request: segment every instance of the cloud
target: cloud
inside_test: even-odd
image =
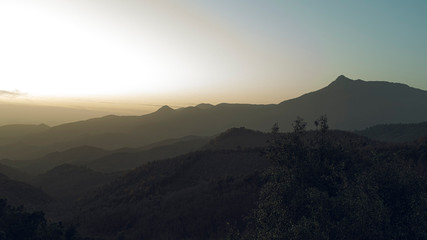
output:
[[[17,90],[13,91],[0,90],[0,97],[17,97],[22,96],[27,94],[21,92]]]

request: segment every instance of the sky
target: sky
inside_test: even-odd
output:
[[[224,0],[0,0],[0,99],[4,101],[91,108],[125,114],[144,113],[166,104],[176,108],[205,102],[215,104],[223,102],[264,104],[277,103],[324,87],[341,74],[353,79],[399,82],[427,91],[427,13],[427,1],[381,1],[345,1]]]

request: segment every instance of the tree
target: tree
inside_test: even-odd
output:
[[[6,239],[11,240],[75,240],[82,239],[72,227],[66,228],[60,223],[50,223],[46,220],[43,212],[25,212],[23,207],[13,207],[7,204],[7,200],[3,199],[0,199],[0,240]]]
[[[392,150],[370,149],[368,153],[356,148],[343,141],[339,141],[337,136],[331,137],[328,127],[326,116],[321,116],[315,123],[317,131],[308,135],[305,131],[305,122],[299,118],[294,122],[294,132],[286,135],[280,134],[276,131],[268,149],[268,157],[274,166],[265,174],[266,182],[261,191],[258,205],[251,216],[251,223],[249,233],[241,239],[270,239],[274,240],[285,239],[427,239],[427,186],[425,177],[419,175],[404,153],[398,155]]]

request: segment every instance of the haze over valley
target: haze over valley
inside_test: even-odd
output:
[[[295,239],[427,239],[427,69],[425,65],[427,34],[427,5],[424,1],[402,2],[318,1],[296,2],[281,1],[105,0],[37,0],[0,1],[0,239],[110,240],[171,239],[247,239],[270,240]]]

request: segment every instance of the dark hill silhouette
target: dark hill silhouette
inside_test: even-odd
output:
[[[254,206],[264,179],[263,171],[272,165],[265,157],[265,144],[261,140],[272,138],[271,134],[262,133],[242,128],[233,128],[219,135],[214,141],[213,146],[221,146],[225,149],[210,149],[186,154],[175,158],[156,161],[142,166],[115,180],[98,191],[79,202],[79,212],[75,220],[81,227],[82,232],[94,236],[109,237],[113,238],[121,232],[125,233],[126,239],[209,239],[225,239],[226,228],[227,222],[241,224]],[[403,155],[411,152],[400,151],[407,146],[391,146],[352,133],[341,131],[330,131],[328,135],[336,145],[341,147],[356,159],[362,159],[348,167],[368,168],[363,159],[370,156],[373,149],[386,153],[394,152]],[[310,131],[305,137],[305,141],[319,137],[317,132]],[[249,148],[235,148],[247,142],[251,143]],[[261,143],[261,147],[255,147],[257,142]],[[238,142],[228,141],[235,138]],[[244,136],[251,138],[249,142]]]
[[[168,139],[143,146],[144,147],[135,148],[132,150],[137,151],[142,151],[152,149],[157,147],[161,147],[170,145],[182,142],[193,141],[204,139],[210,139],[211,137],[192,136],[187,136],[180,138],[176,138]],[[123,149],[119,149],[120,152]]]
[[[290,123],[299,115],[308,122],[312,122],[320,115],[326,114],[330,120],[330,128],[349,130],[361,129],[378,124],[391,123],[410,123],[427,121],[427,111],[423,111],[427,105],[427,91],[413,88],[403,84],[384,82],[368,82],[360,80],[351,80],[342,75],[333,82],[324,88],[278,104],[264,105],[236,104],[220,104],[208,107],[188,107],[174,110],[166,106],[153,113],[141,116],[109,116],[65,124],[51,128],[44,132],[20,140],[27,145],[40,147],[35,150],[43,149],[44,153],[63,150],[82,145],[86,145],[108,149],[115,149],[125,147],[138,147],[170,138],[178,138],[189,135],[210,136],[234,127],[244,127],[267,132],[276,121],[285,130],[290,130]],[[33,152],[17,148],[13,151],[0,151],[0,158],[14,158],[14,154],[25,152],[29,154]]]
[[[123,148],[113,151],[109,151],[99,148],[87,146],[81,146],[61,151],[50,153],[40,158],[32,160],[17,161],[7,160],[1,160],[5,168],[12,166],[8,168],[21,171],[35,175],[43,173],[51,169],[67,163],[87,167],[93,170],[104,172],[112,172],[129,170],[151,161],[172,157],[198,150],[207,144],[211,138],[207,137],[187,136],[187,137],[176,139],[170,139],[159,142],[138,148]],[[0,173],[2,169],[0,164]]]
[[[245,127],[239,128],[232,128],[220,134],[215,138],[210,141],[208,145],[205,146],[206,149],[218,150],[219,149],[239,149],[259,147],[265,147],[270,136],[269,134],[244,128]]]
[[[102,149],[86,146],[79,147],[60,152],[51,153],[39,159],[22,161],[4,161],[4,164],[13,166],[19,169],[32,174],[41,174],[48,170],[66,163],[74,164],[86,167],[99,172],[111,172],[124,171],[132,169],[153,161],[167,158],[171,158],[194,151],[200,150],[241,149],[262,147],[266,146],[269,134],[244,128],[232,128],[220,134],[214,138],[206,137],[189,136],[177,139],[170,139],[138,148],[125,148],[112,151],[107,151]]]
[[[21,182],[13,180],[2,174],[0,174],[0,198],[7,199],[9,204],[16,206],[25,205],[27,209],[40,209],[48,204],[52,201],[52,198],[42,191],[28,184]]]
[[[163,106],[156,111],[156,113],[161,114],[166,114],[172,112],[173,110],[172,108],[166,105],[164,106]]]
[[[83,164],[86,166],[97,171],[106,172],[111,172],[128,170],[156,160],[175,157],[194,151],[201,150],[217,150],[255,148],[266,146],[269,135],[265,133],[244,128],[233,128],[222,133],[213,139],[206,137],[202,137],[190,136],[178,139],[172,139],[153,144],[137,149],[127,149],[115,151],[112,153]]]
[[[137,150],[116,151],[110,154],[85,163],[84,165],[92,169],[103,172],[112,172],[128,170],[138,167],[149,162],[161,159],[170,158],[198,150],[207,144],[210,138],[204,137],[192,137],[188,138],[185,138],[180,141],[173,141],[161,142],[164,144],[154,144],[150,149],[142,148],[143,150],[135,149]]]
[[[13,167],[2,164],[0,164],[0,174],[6,176],[12,180],[28,183],[34,176],[31,175],[25,172]]]
[[[118,179],[79,203],[78,223],[82,232],[92,235],[111,237],[126,228],[126,239],[182,239],[180,228],[189,234],[186,239],[209,239],[209,233],[214,229],[225,232],[225,219],[233,219],[241,218],[252,208],[257,196],[257,190],[260,184],[251,176],[268,166],[268,162],[263,161],[260,150],[253,150],[248,151],[230,150],[206,151],[193,153],[167,160],[156,161],[137,169]],[[98,224],[99,219],[103,219],[102,224]],[[213,239],[223,239],[222,235]]]
[[[203,103],[199,104],[195,107],[202,109],[208,109],[214,107],[214,105],[206,103]]]
[[[77,164],[101,172],[113,172],[129,170],[135,168],[152,161],[168,158],[176,157],[183,154],[203,149],[208,150],[231,149],[264,147],[266,145],[269,135],[265,133],[244,128],[233,128],[222,133],[213,139],[206,137],[189,136],[177,139],[170,139],[138,148],[126,148],[113,151],[106,151],[101,149],[85,146],[71,149],[61,152],[57,152],[51,153],[40,159],[24,161],[19,161],[20,167],[18,168],[33,174],[39,174],[57,166],[67,163]]]
[[[96,189],[112,180],[117,175],[100,173],[87,168],[70,164],[63,164],[48,171],[34,178],[30,183],[34,186],[40,188],[51,196],[58,200],[65,202],[72,202],[82,197],[87,193]]]
[[[351,80],[343,76],[339,76],[336,80],[326,87],[317,91],[306,94],[298,98],[280,103],[283,112],[294,112],[306,119],[311,119],[322,114],[327,114],[330,121],[331,127],[340,129],[349,130],[361,129],[381,123],[415,123],[427,120],[427,112],[422,110],[427,103],[427,91],[412,88],[404,84],[396,83],[374,81],[370,82],[359,80]]]
[[[44,173],[48,170],[63,164],[70,163],[74,164],[83,165],[88,162],[106,155],[110,154],[110,152],[103,149],[87,146],[80,146],[78,147],[59,152],[50,153],[41,158],[33,160],[21,161],[18,162],[20,169],[29,173],[36,174]]]
[[[423,123],[409,124],[386,124],[376,125],[365,129],[360,131],[356,131],[355,133],[372,139],[384,141],[397,142],[405,142],[414,141],[426,135],[427,135],[427,122],[421,122]]]

